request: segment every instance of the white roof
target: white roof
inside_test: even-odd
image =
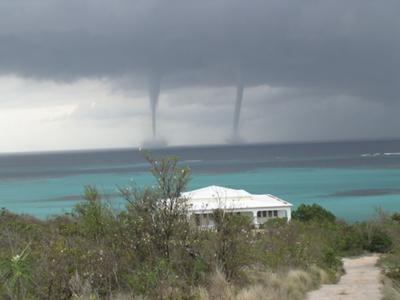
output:
[[[182,196],[188,199],[189,207],[189,211],[208,211],[218,209],[233,209],[237,210],[250,209],[262,209],[282,207],[291,207],[291,204],[275,196],[269,194],[257,195],[251,194],[244,190],[238,190],[217,186],[211,186],[183,193]]]

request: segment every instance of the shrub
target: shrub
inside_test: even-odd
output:
[[[248,244],[251,244],[251,229],[252,227],[250,218],[246,216],[218,209],[214,211],[213,216],[215,224],[215,252],[220,268],[228,280],[239,276],[239,270],[251,262],[251,249]]]
[[[336,245],[339,252],[341,256],[353,256],[362,254],[364,250],[364,239],[362,234],[357,230],[357,226],[347,224],[344,222],[337,222],[336,226],[337,230],[337,241]]]
[[[102,202],[101,196],[96,187],[92,186],[85,186],[84,193],[84,199],[87,201],[77,204],[74,209],[73,214],[80,223],[79,227],[82,233],[98,242],[104,237],[109,229],[110,229],[113,222],[113,214],[111,206],[106,204],[107,203]]]
[[[26,298],[27,291],[32,282],[32,276],[30,263],[28,258],[29,254],[29,243],[22,251],[21,253],[12,256],[5,260],[0,263],[0,282],[7,292],[11,299],[21,300]]]
[[[292,218],[299,221],[304,222],[316,221],[319,222],[335,222],[336,218],[335,215],[330,212],[324,208],[317,204],[308,205],[304,204],[301,204],[292,214]]]
[[[366,248],[368,251],[381,253],[385,253],[391,250],[392,246],[392,241],[390,237],[387,233],[383,231],[378,230],[373,233],[370,243],[369,243]]]
[[[384,272],[383,272],[385,276],[383,281],[384,283],[383,293],[384,295],[384,299],[390,300],[394,299],[398,299],[400,295],[400,248],[396,248],[392,252],[382,255],[378,262],[381,267],[383,267]]]
[[[358,229],[363,238],[363,248],[368,251],[372,252],[385,253],[391,250],[393,245],[392,237],[388,233],[385,229],[382,224],[374,222],[365,222],[358,225]]]
[[[400,213],[394,213],[391,217],[392,220],[398,223],[400,223]]]
[[[135,232],[143,237],[147,238],[152,245],[151,246],[157,253],[169,261],[172,246],[178,242],[185,242],[188,228],[187,211],[186,199],[181,197],[181,193],[185,190],[189,177],[189,169],[187,168],[178,166],[178,159],[175,157],[166,157],[159,159],[153,158],[150,154],[146,153],[146,158],[151,165],[150,171],[154,176],[158,185],[152,189],[146,189],[141,192],[135,189],[123,189],[122,193],[124,197],[128,202],[128,217],[132,225],[136,227]]]

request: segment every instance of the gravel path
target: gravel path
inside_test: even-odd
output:
[[[380,270],[375,265],[379,255],[371,255],[352,259],[343,259],[346,274],[342,276],[338,284],[322,285],[320,289],[313,291],[308,294],[308,300],[380,300],[382,296],[380,291],[381,285],[379,278],[380,276]]]

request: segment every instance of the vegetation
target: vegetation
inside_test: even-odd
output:
[[[60,215],[44,221],[25,215],[17,215],[3,209],[0,213],[0,299],[217,299],[303,299],[308,290],[317,288],[320,284],[337,280],[341,273],[341,257],[345,255],[356,255],[368,251],[378,251],[386,253],[381,262],[393,290],[399,285],[400,240],[398,216],[391,217],[382,215],[371,221],[351,225],[337,219],[334,215],[317,205],[302,205],[293,213],[294,219],[289,223],[281,219],[271,220],[260,229],[252,228],[250,220],[244,216],[218,210],[214,212],[215,230],[201,230],[188,220],[186,199],[180,198],[190,177],[190,171],[180,165],[176,157],[156,159],[146,154],[150,169],[157,182],[157,186],[140,189],[129,187],[121,189],[121,195],[126,201],[126,208],[118,211],[103,200],[95,187],[85,187],[83,199],[70,214]]]
[[[370,222],[376,228],[384,233],[383,239],[377,239],[379,242],[377,246],[382,247],[382,240],[386,242],[383,243],[385,247],[386,253],[380,258],[379,265],[383,268],[384,278],[383,282],[384,284],[384,295],[383,299],[390,300],[400,299],[400,229],[399,214],[396,213],[390,216],[382,212],[381,211],[377,219]]]
[[[323,222],[335,222],[336,218],[335,215],[330,212],[319,205],[317,204],[308,205],[302,204],[293,212],[293,219],[295,219],[304,222],[316,221]]]

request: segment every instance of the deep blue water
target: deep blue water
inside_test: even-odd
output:
[[[178,155],[183,163],[192,168],[192,178],[189,185],[189,189],[201,187],[213,184],[245,189],[253,193],[272,193],[292,203],[296,206],[302,203],[317,203],[329,209],[342,218],[352,221],[364,219],[374,214],[376,208],[380,207],[388,211],[400,211],[400,141],[372,141],[367,142],[345,142],[290,144],[278,144],[226,146],[179,147],[155,151],[154,155]],[[148,165],[138,150],[132,149],[117,150],[85,151],[0,155],[0,206],[16,212],[26,213],[41,217],[68,211],[80,200],[84,185],[96,185],[115,206],[123,208],[124,202],[118,195],[118,187],[133,185],[139,186],[150,185],[155,183],[148,171]]]

